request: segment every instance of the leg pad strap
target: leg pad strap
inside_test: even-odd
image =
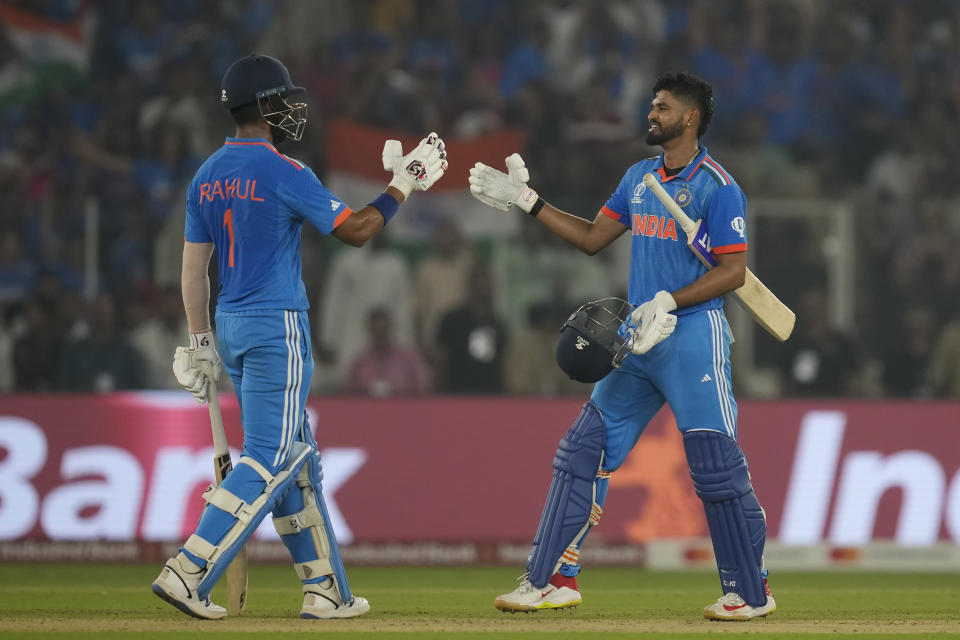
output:
[[[204,598],[208,596],[213,586],[265,516],[272,510],[293,483],[296,476],[306,464],[313,449],[304,443],[294,443],[287,464],[275,476],[268,474],[270,481],[266,481],[265,487],[252,503],[247,503],[223,487],[215,487],[204,492],[204,497],[209,505],[232,514],[236,517],[236,521],[216,545],[202,539],[205,545],[194,540],[192,545],[189,539],[184,548],[207,561],[207,571],[198,588],[198,594]],[[248,458],[242,456],[237,465],[248,464]],[[257,466],[249,465],[256,470]]]
[[[322,492],[322,468],[319,453],[314,452],[295,479],[296,487],[291,487],[291,494],[284,499],[275,511],[273,520],[275,528],[294,557],[294,568],[301,580],[305,582],[325,576],[331,577],[342,600],[349,603],[352,597],[336,539],[330,522]]]

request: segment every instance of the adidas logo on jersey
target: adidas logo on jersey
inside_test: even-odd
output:
[[[708,375],[710,374],[705,374],[701,380],[701,382],[708,382],[712,380],[712,378]]]
[[[334,211],[339,207],[339,203],[335,200],[331,200],[330,203],[332,212],[333,211]]]

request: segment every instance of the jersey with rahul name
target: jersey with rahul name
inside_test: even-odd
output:
[[[663,155],[642,160],[629,168],[615,191],[601,209],[603,214],[625,225],[631,230],[632,241],[628,296],[630,303],[637,305],[651,299],[660,290],[672,292],[692,283],[705,272],[706,268],[688,247],[686,235],[667,209],[642,181],[645,173],[654,173],[666,191],[694,222],[703,218],[713,254],[744,252],[747,248],[745,219],[747,197],[725,169],[709,156],[706,147],[700,146],[699,153],[690,164],[679,173],[668,178],[664,170]],[[678,315],[723,306],[721,296],[675,311]]]
[[[324,186],[309,167],[278,152],[272,144],[261,138],[227,138],[223,147],[212,154],[199,169],[187,191],[185,241],[198,243],[213,242],[217,253],[220,288],[216,308],[227,311],[261,309],[306,310],[309,306],[301,273],[301,233],[303,221],[307,220],[323,234],[330,233],[353,212]]]

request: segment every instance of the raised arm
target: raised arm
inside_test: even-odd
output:
[[[410,154],[404,155],[399,140],[389,140],[385,143],[382,156],[384,169],[393,172],[394,176],[385,191],[368,205],[354,212],[333,230],[333,235],[345,243],[355,246],[361,246],[388,223],[400,206],[414,190],[426,191],[444,174],[448,166],[446,149],[443,140],[435,133],[429,133]]]
[[[527,185],[529,174],[519,154],[512,154],[505,161],[509,173],[504,173],[478,162],[470,171],[470,187],[472,195],[486,204],[501,211],[507,211],[514,204],[538,220],[555,234],[588,255],[593,255],[610,244],[628,228],[600,213],[591,221],[562,211],[545,202],[537,193]]]

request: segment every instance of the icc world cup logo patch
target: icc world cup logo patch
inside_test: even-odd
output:
[[[685,207],[691,203],[692,197],[690,191],[686,188],[682,188],[676,193],[674,197],[674,201],[681,207]]]

